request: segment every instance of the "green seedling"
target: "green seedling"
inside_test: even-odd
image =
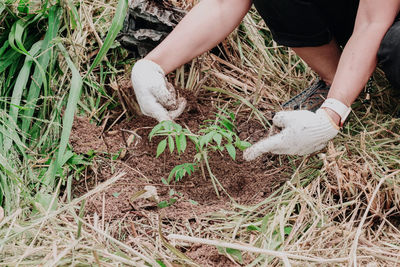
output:
[[[217,185],[224,190],[216,177],[211,170],[208,156],[211,151],[222,151],[226,150],[230,157],[234,160],[236,159],[236,149],[243,150],[251,145],[250,143],[240,140],[236,132],[236,128],[234,124],[235,118],[234,114],[220,109],[220,113],[216,114],[216,120],[207,120],[204,125],[201,125],[198,133],[194,133],[178,124],[171,121],[164,121],[155,126],[149,134],[150,141],[154,136],[165,136],[165,138],[158,143],[156,154],[157,158],[168,148],[171,154],[176,150],[178,154],[184,153],[187,147],[187,140],[193,143],[197,152],[194,157],[193,162],[175,166],[171,171],[167,180],[163,179],[163,183],[168,184],[175,178],[175,181],[180,181],[185,175],[190,175],[197,170],[201,169],[203,177],[205,177],[204,165],[205,166],[218,196],[219,194]]]

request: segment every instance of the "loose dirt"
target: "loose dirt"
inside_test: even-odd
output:
[[[180,156],[166,152],[156,159],[156,149],[161,137],[156,137],[150,143],[148,135],[152,128],[158,123],[154,120],[143,116],[136,116],[130,120],[126,120],[115,126],[108,132],[102,134],[102,128],[89,123],[88,118],[77,118],[74,123],[71,139],[71,143],[76,153],[85,154],[92,150],[96,151],[98,160],[95,165],[91,166],[85,180],[77,181],[74,186],[75,194],[80,195],[86,192],[97,184],[110,178],[117,172],[125,172],[124,177],[103,192],[91,198],[86,205],[87,216],[91,216],[95,213],[106,222],[125,221],[131,224],[144,218],[163,218],[162,221],[191,222],[193,227],[206,215],[223,209],[232,209],[230,198],[223,190],[219,190],[220,195],[219,199],[206,171],[205,179],[200,170],[178,182],[174,182],[169,185],[162,184],[161,178],[167,178],[172,168],[179,164],[193,161],[195,153],[194,146],[188,143],[187,152]],[[212,171],[232,199],[240,204],[248,205],[257,203],[264,199],[268,196],[288,178],[289,168],[283,160],[271,155],[265,155],[252,162],[245,162],[242,157],[242,152],[238,152],[236,161],[232,160],[227,153],[219,153],[215,152],[210,154],[210,162]],[[186,126],[194,132],[198,129],[200,124],[204,124],[204,120],[215,118],[215,109],[210,101],[202,101],[187,94],[188,106],[185,112],[176,122]],[[187,255],[202,266],[229,266],[233,264],[227,257],[218,254],[217,249],[195,245],[187,250]],[[257,120],[248,120],[243,116],[237,115],[238,134],[241,138],[253,143],[268,133]],[[145,186],[154,186],[157,191],[157,197],[144,198],[139,196],[144,190]],[[157,203],[161,201],[170,202],[171,198],[177,201],[167,208],[158,208]],[[132,230],[132,227],[127,227],[127,234],[141,235]],[[156,231],[153,235],[158,236]]]

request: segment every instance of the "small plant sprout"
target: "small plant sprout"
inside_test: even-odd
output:
[[[171,171],[167,179],[162,180],[164,184],[169,184],[174,177],[175,181],[179,181],[185,176],[191,174],[200,168],[202,172],[203,177],[206,177],[204,167],[205,166],[218,196],[219,196],[218,186],[225,191],[213,173],[210,167],[208,155],[210,151],[222,151],[226,150],[230,157],[234,160],[236,159],[236,149],[243,150],[251,145],[250,143],[241,140],[236,132],[236,128],[234,124],[235,116],[233,113],[221,109],[214,120],[207,120],[204,125],[201,125],[198,133],[193,133],[188,129],[184,128],[180,125],[171,121],[164,121],[155,126],[149,134],[149,140],[156,136],[165,136],[165,138],[158,143],[156,154],[158,158],[168,147],[171,154],[176,150],[178,154],[184,153],[187,147],[187,139],[193,143],[197,152],[192,162],[175,166]]]

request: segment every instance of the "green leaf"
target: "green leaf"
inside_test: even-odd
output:
[[[243,150],[251,146],[251,143],[244,141],[242,141],[238,140],[235,144],[238,149]]]
[[[261,232],[261,228],[253,225],[249,225],[247,228],[247,231],[257,231]]]
[[[181,145],[179,139],[179,135],[175,135],[175,139],[176,147],[178,155],[180,155],[181,151]]]
[[[53,211],[57,210],[58,202],[58,198],[48,193],[40,192],[39,192],[35,195],[34,206],[38,208],[37,205],[39,204],[41,207],[45,209],[45,211],[49,210]],[[53,200],[54,197],[54,202]],[[51,204],[51,208],[50,206]]]
[[[230,131],[233,131],[234,130],[234,126],[233,123],[226,119],[219,122],[221,123],[221,124]]]
[[[4,3],[2,2],[0,2],[0,14],[4,11],[5,7]]]
[[[81,155],[78,155],[71,152],[72,154],[72,155],[68,160],[67,162],[72,165],[91,165],[91,162],[84,159],[85,158]]]
[[[232,135],[233,137],[233,132],[225,131],[220,131],[220,134],[222,134],[224,138],[230,142],[233,142],[233,138]]]
[[[154,126],[149,135],[149,139],[151,142],[151,140],[154,136],[156,134],[162,129],[164,128],[163,124],[161,123],[157,124],[156,126]]]
[[[228,153],[234,161],[236,157],[236,151],[234,146],[230,143],[229,143],[225,145],[226,149],[227,149]]]
[[[17,8],[19,12],[24,13],[28,13],[29,11],[29,1],[27,0],[20,0],[18,6],[18,8]]]
[[[216,133],[213,131],[211,132],[210,132],[205,135],[200,137],[200,142],[199,140],[200,146],[200,147],[204,147],[202,146],[206,145],[212,140],[213,136]]]
[[[294,227],[284,227],[284,233],[287,235],[289,235],[291,232],[293,228]]]
[[[163,153],[165,149],[167,144],[167,140],[165,139],[163,140],[158,144],[156,157],[158,157]]]
[[[222,139],[222,135],[218,133],[216,133],[213,137],[213,139],[217,144],[219,146],[221,145]]]
[[[242,265],[243,263],[242,252],[236,249],[228,248],[226,248],[226,252],[231,255],[235,257]]]
[[[9,131],[14,132],[18,117],[20,107],[19,107],[24,89],[25,89],[28,81],[30,77],[31,66],[33,62],[30,57],[26,57],[25,62],[22,68],[19,73],[13,90],[10,107],[9,115],[10,115]],[[39,41],[34,44],[29,52],[32,56],[36,56],[40,49],[42,42],[43,41]],[[11,148],[12,142],[11,138],[6,138],[4,142],[5,151],[7,151]]]
[[[169,202],[164,200],[164,201],[159,202],[157,206],[160,208],[165,208],[170,206]]]
[[[235,121],[235,114],[233,112],[229,112],[229,115],[232,121]]]
[[[125,18],[127,13],[128,5],[128,0],[119,0],[117,6],[115,14],[111,24],[111,26],[105,39],[103,45],[97,55],[92,64],[85,77],[86,78],[100,62],[104,57],[107,53],[121,29],[122,29]]]
[[[167,182],[168,181],[163,178],[161,178],[162,183],[166,185],[169,185],[169,183]],[[171,173],[172,173],[171,171],[170,175],[171,177]],[[169,176],[168,179],[169,181]]]
[[[81,28],[81,23],[77,8],[75,6],[72,0],[69,0],[67,4],[70,11],[70,20],[71,28],[74,29],[76,29],[78,25],[80,30]]]
[[[175,128],[175,123],[174,123],[171,121],[165,121],[161,122],[163,123],[165,130],[172,132]]]
[[[57,44],[60,50],[64,56],[68,66],[70,68],[72,75],[71,82],[71,86],[68,98],[67,103],[62,122],[62,126],[63,124],[61,135],[59,149],[57,156],[57,169],[62,166],[61,162],[64,157],[65,152],[68,144],[76,109],[78,101],[80,97],[83,83],[79,72],[70,58],[66,50],[62,44]]]
[[[192,172],[194,172],[194,168],[193,164],[189,163],[185,164],[184,163],[184,168],[189,176],[190,175],[191,175]]]
[[[35,82],[30,83],[28,95],[25,101],[26,105],[25,104],[26,109],[23,115],[21,130],[24,132],[28,132],[33,116],[39,96],[41,91],[41,88],[43,85],[45,100],[47,95],[47,90],[48,84],[45,71],[48,67],[50,62],[51,57],[54,56],[53,41],[56,37],[58,32],[61,20],[61,16],[62,12],[60,7],[55,5],[51,7],[48,17],[48,28],[45,36],[42,43],[41,50],[42,54],[37,61],[34,57],[32,60],[36,63],[33,75],[29,78]],[[67,67],[71,68],[69,63]],[[74,74],[74,71],[71,72]]]
[[[159,202],[157,206],[160,208],[165,208],[170,206],[174,204],[177,200],[176,198],[171,198],[167,201],[164,201],[166,200]]]
[[[168,267],[160,260],[156,260],[157,263],[162,267]]]
[[[168,180],[167,184],[169,184],[169,183],[172,179],[175,175],[176,176],[177,171],[181,168],[182,165],[178,165],[174,167],[170,172],[169,177],[168,175]]]
[[[176,132],[179,133],[182,131],[182,126],[176,123],[173,124],[173,125]]]
[[[168,144],[171,155],[172,154],[174,150],[175,146],[174,141],[171,135],[169,135],[168,138]]]
[[[179,135],[179,141],[180,147],[182,152],[185,152],[187,145],[186,135],[182,133],[182,134]]]
[[[177,182],[178,181],[182,179],[186,173],[185,169],[182,168],[182,165],[180,165],[181,168],[177,170],[176,175],[177,180],[176,178]]]
[[[112,195],[116,198],[119,198],[117,197],[121,194],[118,192],[114,192]]]

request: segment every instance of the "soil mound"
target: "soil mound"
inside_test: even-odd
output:
[[[180,156],[166,152],[156,159],[156,149],[161,138],[155,137],[150,143],[148,135],[157,122],[149,117],[138,116],[129,121],[125,121],[113,127],[112,131],[102,134],[100,128],[90,124],[87,119],[79,118],[75,120],[71,142],[75,152],[86,153],[90,150],[98,151],[98,156],[101,160],[97,161],[96,166],[91,166],[91,175],[93,179],[75,182],[75,194],[81,194],[102,181],[109,179],[117,172],[123,171],[127,174],[116,183],[103,192],[91,198],[86,205],[87,215],[91,216],[96,213],[107,222],[122,220],[128,220],[132,222],[146,218],[162,218],[169,221],[188,221],[195,224],[206,214],[224,209],[232,209],[230,198],[224,191],[219,190],[221,196],[218,198],[208,173],[205,171],[205,179],[200,169],[190,176],[185,176],[182,181],[166,185],[161,182],[161,178],[166,179],[171,171],[176,165],[191,162],[196,152],[194,146],[188,142],[188,147],[186,152]],[[231,198],[238,203],[246,205],[258,203],[269,195],[288,178],[288,164],[282,161],[276,160],[277,156],[265,155],[252,162],[245,162],[242,157],[242,152],[238,152],[236,161],[232,160],[227,153],[211,152],[209,161],[212,171]],[[199,103],[197,99],[186,96],[188,100],[188,106],[185,113],[176,122],[187,127],[195,132],[206,119],[215,118],[215,111],[208,102]],[[253,142],[268,134],[262,125],[257,121],[238,116],[236,124],[238,128],[238,133],[241,139]],[[219,266],[215,260],[221,258],[217,251],[210,250],[211,254],[203,255],[195,248],[187,250],[207,266]],[[142,198],[146,186],[156,187],[157,197]],[[217,262],[223,263],[227,258],[223,257]],[[159,202],[164,203],[165,208],[160,208]],[[280,161],[283,166],[276,166]],[[115,161],[106,158],[117,158]],[[110,153],[103,158],[104,153]]]

